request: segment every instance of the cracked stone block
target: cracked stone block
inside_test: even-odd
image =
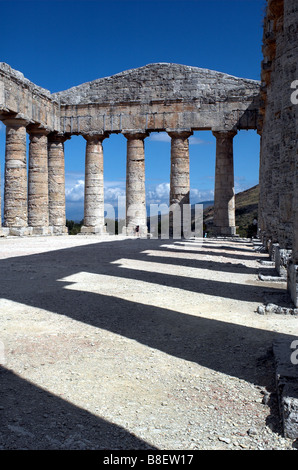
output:
[[[290,337],[282,340],[276,340],[273,345],[273,350],[275,359],[276,371],[276,381],[281,419],[282,419],[284,437],[294,439],[298,439],[298,364],[296,364],[298,354],[295,353],[295,347],[297,351],[298,343],[298,338]]]

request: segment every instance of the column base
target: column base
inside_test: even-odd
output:
[[[9,234],[9,228],[5,227],[0,227],[0,237],[7,237]]]
[[[11,226],[13,227],[6,227],[4,228],[8,230],[8,236],[14,236],[18,237],[23,236],[31,236],[32,234],[32,228],[30,227],[15,227]]]
[[[213,226],[213,234],[216,236],[238,236],[236,233],[236,226],[222,227]]]
[[[32,230],[31,231],[30,235],[35,236],[52,236],[53,234],[53,228],[49,226],[45,227],[41,226],[39,227],[28,227]]]
[[[53,235],[68,235],[68,228],[65,226],[51,226]]]
[[[292,250],[282,249],[277,249],[275,255],[275,268],[280,276],[284,278],[288,277],[287,276],[287,272],[288,264],[292,254]]]
[[[279,250],[279,244],[277,243],[272,243],[271,239],[268,246],[268,250],[271,261],[275,262],[276,260],[277,253]]]
[[[288,264],[287,279],[287,288],[293,302],[296,308],[298,307],[298,265],[296,264],[291,260],[290,260]]]
[[[68,228],[65,226],[49,226],[47,227],[0,227],[0,237],[15,236],[42,236],[63,235],[68,235]]]
[[[148,227],[146,226],[139,226],[139,230],[140,231],[136,232],[136,227],[134,226],[124,226],[122,230],[122,234],[127,236],[134,237],[143,238],[147,238],[148,232]]]
[[[81,230],[80,234],[83,235],[102,235],[107,234],[106,227],[107,226],[95,226],[97,227],[91,226],[84,226],[84,224],[81,228]]]

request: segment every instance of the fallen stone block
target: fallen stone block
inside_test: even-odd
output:
[[[282,422],[284,437],[292,439],[298,439],[298,351],[298,336],[296,340],[293,337],[282,340],[276,340],[273,345],[273,349],[276,369],[276,382],[279,404],[280,413]]]

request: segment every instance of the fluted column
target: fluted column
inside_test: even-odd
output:
[[[28,122],[23,119],[4,119],[3,121],[6,126],[5,172],[4,207],[4,226],[9,227],[11,235],[21,235],[27,233],[27,174],[26,151],[26,127]]]
[[[236,235],[235,216],[235,201],[234,178],[233,147],[233,139],[236,134],[236,131],[220,131],[212,133],[216,138],[216,158],[215,181],[214,204],[214,234],[216,235],[231,236]]]
[[[171,159],[170,182],[170,199],[169,201],[171,210],[169,216],[170,235],[177,235],[180,239],[183,222],[183,206],[190,203],[190,185],[189,162],[189,137],[194,133],[190,131],[177,131],[173,132],[168,132],[168,134],[171,138]],[[175,227],[175,232],[173,225],[175,220],[180,227]],[[178,219],[174,214],[177,210]]]
[[[64,143],[68,137],[58,134],[49,134],[48,139],[48,184],[49,206],[49,224],[52,228],[54,234],[63,234],[67,233],[66,223],[65,200],[65,172],[64,149]]]
[[[30,136],[29,151],[29,164],[28,187],[28,223],[29,227],[32,227],[32,233],[39,235],[47,235],[52,233],[49,227],[49,208],[48,185],[48,140],[47,136],[49,132],[44,129],[29,127],[28,130]]]
[[[147,234],[147,221],[146,206],[145,183],[145,165],[144,140],[149,134],[142,132],[125,132],[124,134],[127,139],[127,160],[126,183],[126,233],[130,235],[134,234],[137,227],[139,227],[139,233],[141,236]]]
[[[81,229],[81,233],[92,234],[100,234],[105,232],[104,215],[104,186],[103,163],[103,149],[102,142],[109,135],[91,135],[89,136],[84,136],[86,140],[85,169],[85,173],[84,224]]]

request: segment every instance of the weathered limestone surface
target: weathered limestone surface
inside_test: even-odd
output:
[[[103,150],[102,143],[106,135],[94,135],[92,136],[85,136],[86,142],[85,173],[85,187],[84,210],[84,225],[81,230],[82,233],[104,233],[104,186],[103,163]]]
[[[293,0],[270,0],[268,5],[264,28],[263,49],[264,59],[262,67],[262,87],[264,100],[263,125],[261,144],[260,189],[260,221],[263,235],[273,243],[278,242],[283,249],[292,249],[293,243],[293,212],[295,205],[293,200],[295,167],[297,163],[297,127],[295,113],[295,106],[291,101],[291,84],[297,77],[297,58],[298,54],[297,33],[297,2]]]
[[[173,235],[174,225],[178,224],[179,236],[181,235],[181,228],[182,224],[185,224],[184,214],[187,214],[187,209],[183,206],[190,204],[190,185],[189,162],[189,138],[192,134],[192,132],[182,131],[168,132],[168,133],[171,138],[171,160],[170,183],[170,200],[169,202],[171,211],[169,215],[170,233]],[[175,211],[178,214],[175,216]],[[174,218],[178,216],[178,219]]]
[[[262,237],[264,243],[272,253],[280,273],[285,273],[287,267],[288,290],[295,306],[298,307],[298,159],[297,146],[298,120],[297,105],[292,100],[292,84],[298,77],[297,61],[298,53],[298,5],[297,0],[268,0],[266,16],[264,24],[262,78],[262,96],[264,103],[260,113],[262,117],[262,128],[260,170],[260,191],[259,218]],[[298,405],[297,366],[290,362],[290,344],[274,346],[277,359],[277,383],[281,414],[285,436],[295,439],[298,437]]]
[[[139,234],[144,236],[147,232],[146,196],[145,191],[145,167],[144,140],[148,134],[143,132],[137,132],[139,133],[125,131],[124,135],[127,139],[127,160],[126,193],[126,232],[129,236],[135,232],[136,227],[139,227]]]
[[[215,181],[214,206],[214,233],[220,235],[236,235],[235,216],[235,201],[234,178],[233,147],[233,139],[237,132],[229,131],[231,132],[212,132],[216,138],[216,158]]]
[[[65,173],[64,150],[64,143],[67,137],[55,133],[48,136],[48,168],[49,212],[49,223],[53,228],[53,233],[60,234],[67,233],[66,225],[65,202]]]
[[[126,129],[164,130],[169,129],[230,129],[234,127],[241,129],[256,129],[258,120],[260,84],[258,81],[244,79],[209,70],[177,64],[157,63],[130,70],[111,76],[92,81],[52,95],[60,103],[61,111],[61,131],[78,134],[91,132],[122,132]]]
[[[261,146],[259,219],[264,243],[269,246],[278,243],[281,250],[292,252],[292,257],[288,265],[288,288],[296,307],[298,303],[297,272],[298,257],[297,240],[298,234],[297,217],[298,200],[297,139],[298,125],[297,106],[291,100],[292,90],[291,85],[298,77],[297,63],[298,51],[298,5],[296,0],[269,0],[264,26],[263,47],[264,60],[262,66],[262,96],[265,103],[260,113],[263,117]]]
[[[273,349],[276,363],[276,379],[278,395],[279,398],[280,412],[283,424],[283,429],[285,437],[293,439],[296,439],[298,435],[298,373],[297,364],[294,364],[291,359],[291,355],[293,351],[291,348],[291,340],[276,340],[273,345]]]
[[[29,131],[30,135],[29,154],[29,169],[28,192],[28,225],[33,228],[33,233],[42,235],[50,233],[49,228],[48,197],[48,146],[47,131],[37,128],[31,128]]]
[[[25,226],[27,228],[27,178],[26,155],[26,126],[29,122],[22,120],[10,119],[3,122],[6,124],[6,138],[5,161],[5,181],[4,204],[4,225],[15,231],[16,234],[23,234]]]
[[[22,73],[11,68],[8,64],[0,62],[0,115],[4,116],[8,115],[26,119],[31,123],[39,124],[43,127],[53,131],[59,131],[60,125],[60,113],[59,104],[53,98],[49,91],[36,85],[24,77]]]
[[[190,187],[189,164],[189,143],[188,139],[192,134],[192,132],[181,132],[178,131],[174,132],[167,132],[171,138],[171,166],[170,181],[171,185],[170,198],[170,205],[175,204],[189,204],[190,200],[189,197]]]

